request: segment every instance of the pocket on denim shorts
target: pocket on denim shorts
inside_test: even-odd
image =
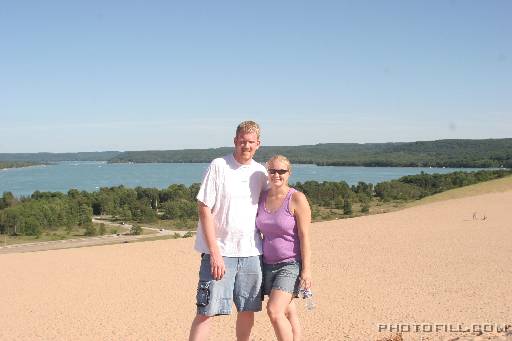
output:
[[[197,292],[196,297],[196,305],[202,307],[204,307],[208,305],[210,301],[210,287],[211,281],[208,281],[200,280],[198,284]]]

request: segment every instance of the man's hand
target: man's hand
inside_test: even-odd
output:
[[[222,256],[218,255],[210,255],[211,274],[215,280],[221,280],[223,277],[225,273],[225,266],[224,261]]]

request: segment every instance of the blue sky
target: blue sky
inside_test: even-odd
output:
[[[450,138],[495,138],[512,137],[512,1],[497,1],[296,1],[19,1],[3,2],[0,8],[0,152],[55,152],[203,148],[231,145],[235,127],[241,120],[254,119],[262,125],[262,145],[296,145],[329,142],[380,142],[430,140]]]

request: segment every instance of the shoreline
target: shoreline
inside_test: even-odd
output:
[[[350,186],[356,185],[360,182],[376,185],[380,183],[399,179],[405,176],[416,176],[422,173],[444,175],[457,172],[467,173],[501,171],[510,172],[512,169],[500,168],[439,168],[417,167],[373,167],[351,166],[328,166],[340,170],[344,169],[348,171],[338,176],[339,172],[327,171],[318,174],[316,170],[305,168],[295,174],[290,183],[293,185],[310,181],[323,182],[345,182]],[[45,178],[47,183],[44,189],[25,188],[24,183],[17,178],[12,178],[14,185],[9,186],[8,177],[1,180],[6,182],[0,192],[10,192],[18,198],[22,196],[31,196],[35,191],[46,192],[67,193],[71,188],[91,193],[98,192],[100,188],[106,188],[120,186],[133,189],[139,186],[161,190],[171,185],[180,185],[189,186],[195,183],[199,183],[205,168],[200,170],[191,169],[198,174],[193,178],[185,178],[178,182],[164,177],[158,178],[152,183],[144,185],[130,177],[132,172],[124,170],[128,177],[121,185],[117,178],[113,178],[111,169],[101,172],[94,171],[95,179],[102,177],[103,181],[95,181],[82,174],[71,171],[73,181],[64,183],[62,188],[52,189],[51,182]],[[97,165],[103,169],[116,164],[111,164],[105,161],[75,161],[80,165]],[[60,163],[49,163],[16,168],[26,168],[53,166],[58,166]],[[136,165],[183,165],[183,163],[139,163]],[[358,179],[354,174],[358,168],[368,168],[370,172],[362,172]],[[309,164],[296,164],[298,170],[302,166],[313,166]],[[417,173],[411,173],[405,169],[416,169]],[[120,165],[135,165],[135,163],[120,163]],[[373,169],[383,169],[380,173]],[[51,176],[56,176],[50,174],[50,180],[56,180]],[[71,164],[67,160],[64,164]],[[196,165],[195,162],[188,165]],[[15,168],[7,168],[7,170]]]

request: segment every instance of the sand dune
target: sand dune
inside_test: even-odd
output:
[[[314,224],[312,228],[314,277],[314,290],[317,309],[308,311],[300,304],[300,313],[306,340],[374,340],[389,337],[400,327],[404,340],[470,339],[472,332],[458,332],[458,328],[472,328],[472,324],[481,325],[487,332],[475,339],[492,336],[507,339],[496,329],[512,323],[512,211],[512,190],[431,203],[386,214]],[[194,301],[199,257],[192,249],[193,239],[182,239],[26,253],[0,255],[0,340],[185,340],[195,311]],[[234,316],[215,318],[211,340],[234,340]],[[274,334],[264,312],[257,314],[253,340],[275,340]],[[447,325],[439,332],[428,332],[437,325]]]

